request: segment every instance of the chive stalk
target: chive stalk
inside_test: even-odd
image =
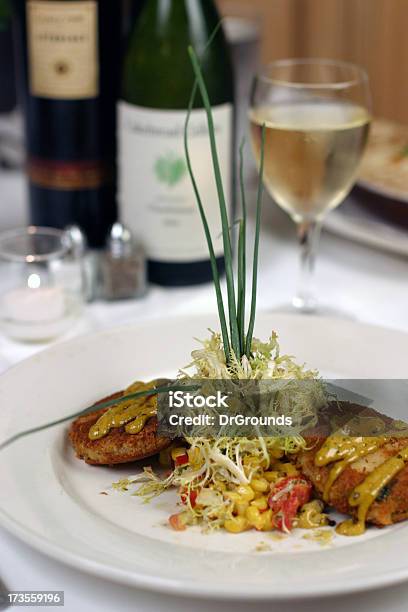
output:
[[[190,46],[188,50],[196,79],[204,105],[206,111],[211,150],[214,173],[217,190],[221,218],[225,265],[229,315],[230,337],[232,349],[236,357],[240,358],[240,352],[238,326],[236,311],[236,305],[233,268],[232,251],[229,227],[229,222],[221,174],[218,156],[211,105],[199,62],[194,49]]]
[[[28,435],[39,432],[71,420],[78,417],[83,416],[91,412],[102,409],[111,407],[129,400],[135,400],[144,397],[151,396],[178,390],[187,391],[197,390],[200,387],[197,385],[166,385],[168,386],[159,387],[155,389],[150,389],[126,395],[90,406],[82,410],[43,425],[28,429],[20,432],[10,437],[0,444],[0,451],[4,449],[14,442]]]
[[[247,334],[245,334],[246,264],[246,239],[247,211],[244,184],[243,169],[243,142],[240,148],[240,186],[243,217],[239,224],[238,247],[238,264],[236,296],[235,289],[232,250],[229,224],[225,197],[220,169],[211,104],[199,61],[194,50],[190,45],[188,51],[195,77],[195,82],[189,104],[186,121],[186,127],[190,118],[193,102],[198,88],[206,111],[209,139],[220,212],[224,252],[230,336],[228,334],[219,278],[213,246],[204,208],[195,179],[188,150],[187,127],[184,135],[187,163],[208,244],[216,294],[222,335],[227,364],[230,360],[230,348],[239,361],[244,355],[250,356],[256,315],[257,285],[260,227],[263,189],[264,156],[265,140],[265,123],[262,127],[260,168],[256,208],[256,220],[252,272],[251,307]]]
[[[251,351],[252,342],[256,313],[257,291],[258,263],[259,251],[260,226],[263,190],[264,155],[265,144],[266,128],[265,124],[262,125],[260,165],[257,196],[256,213],[256,223],[253,258],[252,285],[251,309],[248,330],[246,338],[246,354],[249,359]]]
[[[237,290],[238,300],[237,313],[240,341],[240,358],[245,352],[245,318],[246,296],[246,231],[247,217],[246,196],[245,192],[243,170],[244,170],[243,153],[245,142],[243,138],[240,146],[239,153],[239,173],[242,215],[242,219],[239,224],[238,245],[238,269]]]
[[[216,294],[217,305],[225,356],[227,362],[229,361],[231,349],[230,344],[221,287],[219,274],[211,235],[202,201],[192,167],[188,143],[188,128],[191,114],[198,87],[197,79],[191,92],[184,128],[184,147],[187,166],[198,206],[201,219],[203,226],[209,253],[214,286]],[[207,43],[205,50],[211,43],[221,26],[221,21],[215,29]]]

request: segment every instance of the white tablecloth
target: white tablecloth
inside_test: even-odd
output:
[[[319,295],[328,306],[348,313],[361,321],[408,331],[408,260],[392,256],[323,234],[316,276]],[[0,529],[0,576],[11,590],[65,590],[65,610],[82,612],[121,610],[145,611],[156,610],[201,611],[214,609],[213,603],[146,593],[104,582],[66,567],[32,550]],[[208,285],[195,288],[167,290],[153,287],[144,300],[111,304],[96,303],[88,307],[84,316],[67,336],[72,336],[116,325],[165,316],[210,312],[216,308],[212,287]],[[259,310],[275,309],[289,302],[295,288],[297,256],[293,226],[282,212],[265,199],[265,213],[263,218],[259,282]],[[408,585],[368,594],[325,600],[272,605],[255,604],[259,610],[286,612],[309,612],[317,607],[337,612],[349,609],[374,612],[405,612],[408,593]],[[0,229],[23,223],[22,184],[20,176],[0,176]],[[20,345],[0,336],[0,372],[44,347]],[[243,603],[224,603],[216,605],[217,610],[246,611],[250,605]]]

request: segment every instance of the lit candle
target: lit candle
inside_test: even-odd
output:
[[[36,274],[31,274],[28,279],[26,287],[19,288],[12,290],[3,296],[3,309],[4,317],[10,320],[17,322],[38,323],[58,320],[64,316],[65,308],[65,298],[63,289],[60,287],[41,287],[40,277]]]

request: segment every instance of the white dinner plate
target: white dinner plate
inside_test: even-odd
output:
[[[273,533],[246,532],[237,536],[223,532],[203,534],[198,527],[181,532],[172,531],[167,524],[167,516],[175,511],[176,493],[170,492],[147,505],[137,497],[109,490],[112,482],[137,470],[135,465],[112,468],[91,467],[76,459],[67,441],[67,424],[19,440],[1,452],[0,467],[0,523],[23,541],[55,559],[96,575],[137,587],[182,595],[196,595],[210,598],[287,599],[349,592],[389,585],[408,579],[408,525],[403,524],[381,530],[368,529],[366,535],[355,538],[336,536],[327,546],[305,538],[302,529],[280,540]],[[164,320],[120,328],[84,337],[53,347],[14,367],[0,378],[0,441],[16,432],[77,411],[134,380],[173,375],[189,361],[190,351],[197,345],[192,337],[205,337],[208,327],[217,328],[216,318],[207,316]],[[322,318],[270,314],[258,316],[256,332],[259,337],[267,338],[273,328],[279,332],[282,350],[329,375],[347,378],[408,378],[408,335],[346,321]]]

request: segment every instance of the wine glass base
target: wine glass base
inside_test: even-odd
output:
[[[350,312],[333,307],[326,304],[322,304],[316,301],[315,300],[313,307],[310,303],[305,307],[299,307],[299,305],[295,305],[294,300],[290,303],[282,304],[273,307],[272,311],[287,314],[298,314],[312,316],[324,316],[328,317],[352,320],[356,320],[356,316]]]
[[[293,309],[303,314],[311,314],[315,313],[318,308],[318,303],[316,299],[312,297],[296,296],[292,299],[292,305]]]

